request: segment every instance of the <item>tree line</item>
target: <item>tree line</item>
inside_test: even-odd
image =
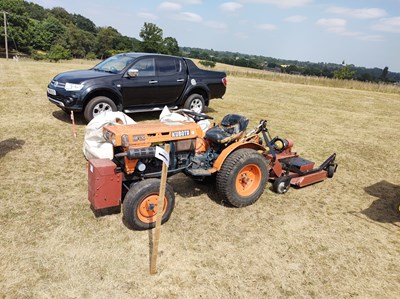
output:
[[[58,7],[46,9],[39,5],[21,0],[0,0],[0,11],[6,12],[7,25],[8,47],[16,52],[29,55],[36,59],[48,59],[53,60],[79,58],[102,59],[121,52],[154,52],[175,55],[180,55],[178,42],[172,37],[163,38],[162,29],[151,23],[145,23],[140,33],[141,41],[121,34],[114,28],[110,26],[104,27],[98,27],[89,19],[79,14],[70,14],[64,8]],[[0,48],[5,48],[4,29],[4,22],[0,22],[0,30],[1,34]],[[1,19],[4,14],[0,14]]]
[[[18,54],[23,53],[35,59],[48,59],[54,61],[62,59],[82,58],[91,59],[103,59],[118,53],[127,52],[139,52],[158,53],[174,55],[182,55],[192,58],[200,59],[204,66],[213,67],[217,62],[227,64],[271,71],[309,76],[319,76],[331,78],[346,79],[375,82],[400,82],[400,73],[390,72],[387,66],[382,69],[357,67],[351,64],[318,63],[279,59],[257,55],[251,55],[233,52],[186,47],[180,47],[177,40],[172,37],[163,37],[163,30],[153,23],[144,23],[139,35],[142,40],[122,35],[112,26],[98,27],[89,19],[79,14],[71,14],[61,7],[46,9],[37,4],[21,0],[0,0],[0,12],[7,12],[8,47]],[[0,13],[0,49],[5,47],[3,17]]]
[[[358,67],[352,64],[346,64],[344,60],[341,64],[335,63],[319,63],[280,59],[276,58],[257,55],[242,54],[237,52],[217,51],[205,49],[185,47],[181,47],[183,54],[193,58],[197,58],[205,61],[209,61],[244,67],[246,67],[283,73],[300,75],[342,79],[351,80],[356,80],[370,82],[388,82],[386,83],[400,82],[400,73],[394,72],[390,72],[388,67],[380,68],[372,68]]]

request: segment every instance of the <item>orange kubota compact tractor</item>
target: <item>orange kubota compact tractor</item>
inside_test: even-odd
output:
[[[235,114],[226,115],[221,122],[204,132],[197,122],[212,118],[207,115],[182,109],[181,113],[192,118],[195,122],[183,122],[151,123],[127,125],[113,125],[104,127],[104,138],[114,146],[114,159],[89,159],[89,200],[95,210],[122,206],[123,215],[126,223],[130,228],[141,230],[154,227],[158,210],[157,205],[162,165],[162,161],[155,158],[157,146],[162,147],[166,144],[170,143],[170,154],[168,176],[181,172],[196,179],[204,179],[208,177],[215,177],[217,193],[222,201],[226,201],[236,207],[243,207],[255,203],[263,192],[268,180],[273,181],[273,190],[278,193],[285,193],[291,185],[302,187],[333,177],[337,167],[335,160],[336,154],[332,154],[327,160],[318,167],[314,167],[314,163],[300,157],[292,150],[293,144],[291,140],[278,137],[272,138],[269,133],[266,120],[261,120],[258,126],[246,133],[246,129],[249,121],[246,117]],[[172,186],[167,184],[165,195],[162,222],[167,222],[173,210],[175,198]]]

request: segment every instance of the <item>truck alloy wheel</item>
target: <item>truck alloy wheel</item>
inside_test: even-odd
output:
[[[202,96],[198,94],[193,94],[189,96],[185,102],[184,107],[186,109],[188,109],[198,113],[202,113],[204,111],[204,107],[205,105],[204,100]]]
[[[117,111],[117,109],[116,105],[110,98],[103,96],[99,96],[90,100],[86,106],[84,112],[84,116],[87,122],[90,122],[93,118],[102,113],[108,111]]]
[[[125,196],[123,204],[123,216],[126,224],[129,228],[137,230],[143,230],[153,228],[155,227],[157,213],[159,212],[158,205],[158,197],[160,185],[160,179],[147,179],[142,181],[135,183]],[[170,217],[175,205],[175,198],[173,190],[171,186],[167,183],[165,194],[163,212],[162,223],[165,223]]]
[[[265,188],[268,178],[268,168],[266,160],[263,156],[253,149],[238,149],[228,156],[226,159],[217,175],[216,181],[217,191],[222,200],[226,200],[235,207],[242,207],[250,205],[257,201],[263,192]]]

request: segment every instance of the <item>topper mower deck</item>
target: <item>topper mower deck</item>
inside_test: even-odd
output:
[[[155,157],[156,147],[169,143],[171,149],[168,176],[181,172],[195,179],[202,180],[208,177],[215,178],[217,192],[221,200],[227,202],[236,207],[243,207],[255,203],[263,192],[268,180],[273,181],[273,190],[278,193],[286,193],[291,185],[303,187],[332,177],[337,167],[334,153],[318,167],[314,167],[314,162],[303,159],[296,153],[292,151],[293,143],[290,139],[284,139],[279,137],[271,138],[267,126],[267,121],[263,120],[253,129],[247,133],[245,131],[249,121],[246,117],[235,114],[230,114],[224,117],[221,122],[204,132],[197,122],[212,118],[204,114],[183,110],[181,113],[191,117],[195,122],[177,122],[105,126],[104,131],[104,138],[114,146],[114,156],[113,160],[101,159],[89,160],[89,200],[94,210],[121,206],[127,226],[133,229],[146,229],[154,227],[156,216],[158,212],[157,203],[161,174],[162,162]],[[171,185],[167,184],[162,221],[164,223],[169,219],[174,207],[174,193]]]

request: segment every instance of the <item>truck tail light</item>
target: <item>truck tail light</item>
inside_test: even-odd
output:
[[[227,79],[225,76],[223,79],[222,77],[222,82],[224,86],[227,86]]]

